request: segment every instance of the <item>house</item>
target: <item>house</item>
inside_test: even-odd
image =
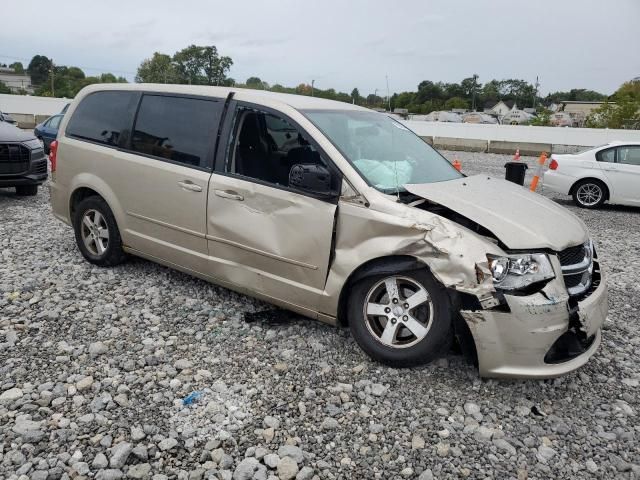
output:
[[[595,110],[602,106],[605,103],[601,101],[560,101],[558,112],[563,112],[572,118],[574,126],[580,127],[584,126],[587,117]]]
[[[0,67],[0,82],[2,82],[14,93],[19,93],[23,90],[30,94],[34,93],[30,75],[25,73],[21,74],[15,72],[14,68]]]
[[[502,117],[507,114],[511,111],[515,104],[514,102],[510,101],[506,102],[502,100],[489,109],[491,111],[487,113],[492,113],[498,116],[498,117]]]

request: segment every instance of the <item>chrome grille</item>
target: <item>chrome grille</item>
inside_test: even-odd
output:
[[[25,173],[29,170],[30,152],[28,148],[22,145],[14,143],[0,143],[0,174],[9,175],[13,175]]]
[[[578,246],[570,247],[558,253],[558,257],[560,261],[565,285],[570,296],[581,296],[587,292],[591,286],[594,267],[594,250],[592,242],[588,241],[587,243]]]

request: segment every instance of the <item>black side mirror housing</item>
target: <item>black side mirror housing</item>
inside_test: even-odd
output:
[[[294,164],[291,168],[289,174],[289,186],[293,188],[321,196],[333,196],[336,194],[331,189],[331,173],[326,167],[316,164]]]

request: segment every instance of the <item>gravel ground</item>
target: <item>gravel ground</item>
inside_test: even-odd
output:
[[[607,206],[599,211],[577,210],[564,197],[556,200],[579,215],[590,227],[609,275],[610,311],[601,349],[582,370],[553,381],[483,381],[463,358],[453,353],[426,367],[404,370],[390,369],[369,361],[346,332],[292,315],[256,316],[249,323],[243,315],[269,308],[259,302],[137,258],[115,269],[97,269],[83,260],[75,247],[72,231],[51,217],[46,188],[35,198],[16,198],[11,190],[0,190],[0,478],[49,480],[72,478],[286,479],[505,478],[640,478],[638,399],[640,372],[638,365],[639,327],[640,209]],[[459,157],[465,172],[502,176],[508,156],[444,152],[448,158]]]

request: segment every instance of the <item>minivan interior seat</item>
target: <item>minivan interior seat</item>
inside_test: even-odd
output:
[[[259,124],[258,114],[251,112],[245,112],[241,128],[238,139],[236,162],[236,173],[249,177],[271,182],[274,178],[273,172],[269,161],[271,154],[268,143],[261,134]]]

